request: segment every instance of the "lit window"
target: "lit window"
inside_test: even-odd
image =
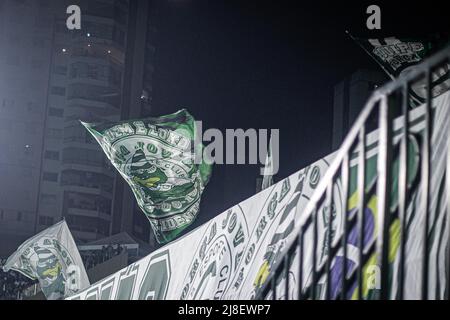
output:
[[[31,145],[27,144],[23,147],[25,147],[25,154],[29,155],[32,154],[32,149]]]

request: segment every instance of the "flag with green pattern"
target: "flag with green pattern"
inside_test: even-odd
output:
[[[389,37],[388,38],[372,39],[368,39],[354,38],[357,43],[374,59],[392,80],[411,71],[413,67],[436,51],[449,43],[447,38],[412,39]],[[449,65],[447,64],[435,70],[432,74],[432,96],[436,97],[450,89],[449,70]],[[410,92],[410,106],[414,108],[424,103],[426,98],[426,82],[424,79],[412,84]]]
[[[201,153],[203,148],[202,143],[195,143],[195,120],[184,108],[175,113],[159,117],[131,120],[109,123],[82,123],[98,142],[111,162],[130,186],[139,206],[148,219],[159,243],[167,243],[175,238],[194,221],[198,213],[202,193],[209,180],[212,168],[211,163],[203,160],[194,162],[196,152]]]

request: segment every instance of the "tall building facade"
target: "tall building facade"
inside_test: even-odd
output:
[[[334,88],[333,111],[333,120],[332,149],[337,150],[365,104],[365,103],[375,89],[380,86],[388,80],[386,75],[380,71],[376,71],[361,69],[355,72],[336,85]]]
[[[0,148],[0,176],[3,182],[0,189],[0,255],[8,254],[26,238],[65,218],[77,242],[86,243],[124,230],[147,242],[151,242],[149,226],[137,228],[140,220],[133,218],[136,210],[132,196],[104,155],[99,146],[81,125],[79,120],[88,122],[113,121],[149,115],[151,106],[151,83],[155,50],[152,41],[154,26],[151,19],[152,2],[144,0],[85,0],[79,1],[45,0],[5,0],[0,3],[0,40],[4,48],[0,54],[0,67],[3,71],[0,76]],[[81,8],[81,30],[68,30],[66,8],[73,3]]]
[[[38,187],[41,177],[42,147],[45,131],[47,97],[50,60],[52,49],[52,8],[46,5],[46,1],[9,1],[0,2],[0,113],[0,180],[0,254],[8,253],[18,244],[30,235],[34,233],[38,198]]]

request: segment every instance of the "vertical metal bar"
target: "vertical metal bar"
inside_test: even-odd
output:
[[[405,274],[404,270],[405,260],[406,228],[407,208],[407,202],[409,198],[408,179],[408,145],[409,123],[409,108],[408,104],[409,100],[409,84],[405,82],[405,86],[402,89],[402,113],[403,117],[402,126],[402,132],[400,148],[399,175],[398,190],[399,212],[399,216],[401,225],[400,238],[400,250],[399,273],[399,282],[398,286],[399,294],[399,299],[403,301],[404,293],[404,280]]]
[[[316,300],[316,288],[318,280],[317,277],[317,222],[318,206],[316,206],[314,211],[312,212],[312,216],[313,238],[312,259],[313,262],[312,267],[312,274],[311,293],[311,298],[312,300]]]
[[[389,237],[390,215],[390,194],[391,170],[392,144],[391,140],[392,132],[392,111],[388,105],[387,96],[383,96],[380,101],[379,116],[379,134],[377,168],[378,166],[377,196],[378,194],[378,224],[378,230],[377,253],[380,260],[381,271],[380,298],[384,300],[389,299],[389,263],[388,259],[389,255]]]
[[[272,300],[276,300],[277,298],[276,287],[277,287],[276,285],[277,275],[278,277],[277,273],[277,269],[276,271],[275,269],[274,274],[271,281],[272,293]]]
[[[343,202],[344,202],[342,206],[343,210],[343,233],[342,237],[343,259],[342,271],[341,286],[341,299],[346,301],[346,295],[347,287],[346,289],[347,266],[347,238],[348,216],[348,210],[349,176],[349,157],[348,153],[344,156],[341,168],[342,183],[343,193]]]
[[[285,299],[283,300],[287,300],[289,299],[288,294],[289,296],[289,270],[290,252],[291,252],[289,248],[284,257],[284,261],[283,265],[284,269],[285,285]]]
[[[299,257],[299,264],[298,275],[299,281],[298,296],[298,300],[302,300],[303,298],[302,289],[303,291],[303,263],[304,265],[303,258],[303,238],[304,236],[303,227],[297,239],[298,243]]]
[[[448,234],[447,245],[447,250],[446,255],[447,259],[446,272],[447,276],[446,283],[446,291],[447,295],[446,299],[450,301],[450,143],[447,143],[447,154],[446,177],[446,192],[447,210],[446,214],[447,218],[447,230]],[[448,137],[450,137],[450,128],[448,128],[448,133]],[[445,262],[445,256],[444,258],[444,264]]]
[[[366,143],[365,134],[365,126],[363,125],[359,131],[358,158],[357,192],[358,196],[358,258],[357,277],[358,285],[357,290],[358,296],[358,300],[362,299],[363,290],[363,273],[362,275],[363,265],[364,240],[365,232],[365,197],[366,199],[365,190],[365,173],[366,175],[365,160],[366,157],[365,152],[365,147]]]
[[[428,255],[429,247],[428,231],[429,229],[429,197],[430,161],[430,150],[431,128],[431,70],[427,70],[426,75],[426,99],[424,119],[424,123],[421,160],[422,166],[421,178],[422,188],[421,190],[422,194],[421,202],[422,206],[421,211],[424,215],[423,243],[422,262],[422,300],[428,300],[428,288],[429,254]]]
[[[333,178],[329,184],[328,184],[326,192],[326,202],[324,208],[328,207],[327,218],[327,236],[326,240],[327,250],[326,273],[326,288],[325,299],[330,301],[331,297],[331,268],[332,259],[333,259],[331,254],[332,238],[332,224],[333,214],[332,216],[333,210],[333,188],[334,180]]]
[[[447,250],[446,255],[447,259],[446,272],[447,276],[446,283],[447,300],[450,300],[450,142],[448,142],[447,147],[447,155],[446,178],[446,192],[447,200],[446,198],[447,204],[447,229],[448,233],[447,246]],[[450,64],[450,51],[449,49],[447,58],[444,63]],[[447,139],[450,139],[450,126],[448,129],[447,127],[448,133]],[[450,78],[450,73],[447,73],[447,78]]]

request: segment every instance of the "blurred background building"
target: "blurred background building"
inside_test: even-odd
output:
[[[97,144],[80,124],[79,120],[89,122],[125,119],[151,114],[152,90],[152,75],[154,68],[157,8],[153,1],[105,0],[58,1],[44,0],[5,0],[0,2],[0,147],[0,176],[4,182],[0,190],[0,257],[7,257],[25,239],[65,218],[78,244],[86,244],[124,231],[138,241],[154,246],[154,239],[145,216],[139,212],[131,193],[109,163]],[[66,8],[75,3],[81,8],[81,30],[68,30]]]
[[[375,89],[388,81],[387,77],[382,71],[378,71],[366,69],[359,69],[334,86],[333,113],[332,148],[332,150],[337,150],[365,104],[365,103]]]

